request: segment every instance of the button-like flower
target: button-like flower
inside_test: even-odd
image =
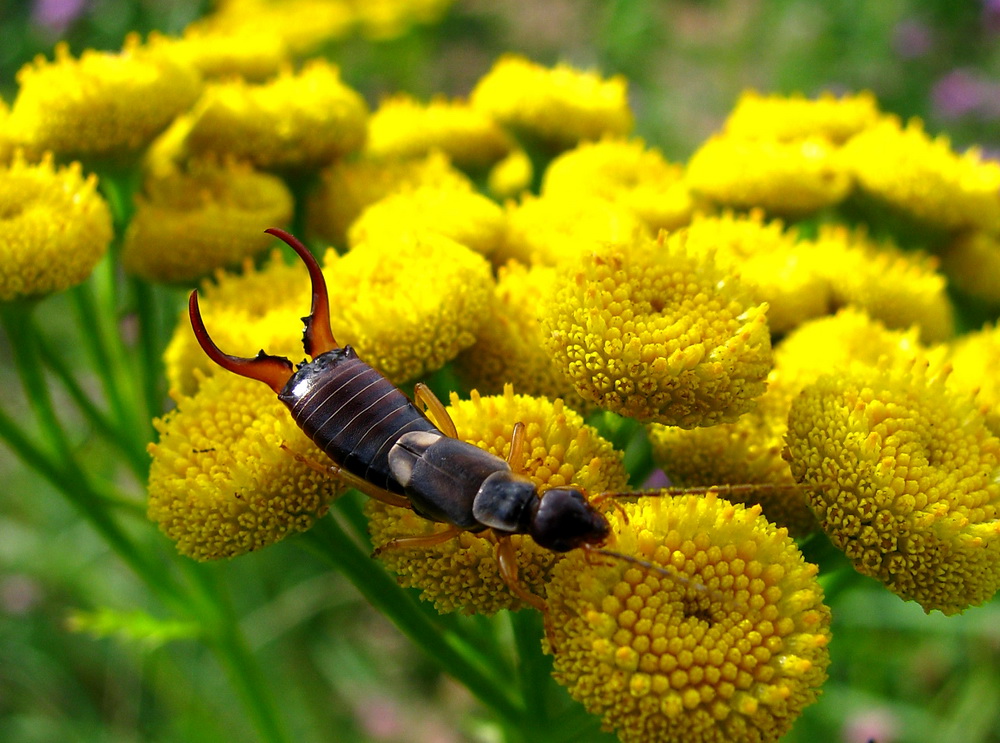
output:
[[[443,151],[460,168],[486,168],[502,158],[512,149],[510,139],[492,117],[461,100],[450,101],[439,97],[424,105],[407,95],[398,95],[382,101],[369,120],[366,153],[375,158],[406,158],[424,156],[435,150]]]
[[[216,4],[215,11],[188,26],[185,32],[219,36],[231,36],[242,37],[263,34],[269,34],[283,43],[294,56],[305,56],[326,41],[345,37],[353,28],[355,15],[349,4],[324,0],[222,0]]]
[[[751,90],[743,93],[726,121],[725,131],[728,135],[749,139],[774,139],[784,141],[798,140],[820,135],[835,144],[841,144],[876,123],[880,117],[876,99],[870,91],[838,97],[827,92],[814,99],[808,99],[801,95],[765,95]]]
[[[961,234],[951,241],[942,256],[943,268],[955,285],[963,291],[993,304],[1000,304],[1000,231],[993,233],[982,231],[975,231]]]
[[[661,229],[672,230],[689,223],[695,205],[683,177],[682,166],[668,163],[657,149],[646,147],[642,140],[632,140],[607,138],[597,142],[585,142],[554,159],[546,170],[542,185],[542,194],[549,195],[571,196],[575,194],[593,194],[630,208],[655,232]]]
[[[844,149],[845,163],[853,172],[864,191],[918,221],[946,230],[969,228],[998,229],[1000,224],[1000,164],[983,160],[978,150],[972,147],[963,154],[955,154],[947,137],[929,138],[919,120],[913,118],[904,128],[897,117],[888,117],[880,123],[853,138]]]
[[[877,578],[901,598],[917,601],[925,610],[953,614],[991,599],[1000,586],[1000,440],[989,431],[985,417],[969,395],[955,392],[946,385],[947,371],[920,358],[908,363],[885,361],[876,368],[860,364],[821,378],[798,395],[790,410],[786,453],[796,480],[811,486],[810,503],[825,532],[863,574]]]
[[[73,58],[64,42],[56,46],[54,59],[51,63],[40,57],[18,72],[19,90],[8,121],[8,129],[13,138],[32,152],[52,151],[61,155],[88,156],[117,156],[135,152],[145,145],[175,117],[193,104],[201,88],[200,76],[189,64],[141,45],[137,36],[128,36],[121,53],[85,51],[78,60]]]
[[[342,82],[337,68],[322,60],[313,60],[295,74],[287,70],[271,81],[257,86],[239,80],[211,84],[206,89],[194,112],[194,121],[186,143],[192,154],[230,155],[264,168],[300,169],[318,168],[340,156],[359,149],[363,145],[368,108],[361,96]]]
[[[59,168],[54,167],[51,156],[47,156],[38,164],[29,164],[19,153],[8,166],[0,165],[0,241],[0,301],[61,291],[84,281],[104,254],[112,238],[112,222],[108,206],[96,191],[97,179],[92,175],[85,177],[79,163]]]
[[[770,337],[766,319],[766,304],[753,304],[737,277],[717,266],[711,256],[689,249],[684,230],[672,235],[603,247],[567,268],[560,289],[541,309],[541,323],[548,348],[584,399],[625,416],[689,428],[736,420],[764,391],[765,379],[771,367]]]
[[[1000,376],[996,373],[1000,365],[1000,324],[992,327],[988,326],[978,331],[967,334],[956,340],[950,349],[949,360],[953,367],[953,372],[949,378],[949,383],[960,389],[977,395],[977,401],[985,410],[987,424],[995,435],[1000,436]]]
[[[177,409],[154,422],[161,439],[148,447],[153,458],[150,472],[148,515],[184,554],[202,561],[231,557],[260,549],[293,533],[309,529],[337,493],[337,481],[297,460],[292,453],[320,463],[325,455],[307,439],[272,392],[258,382],[223,372],[204,379],[194,396],[176,395]]]
[[[628,105],[626,80],[619,75],[606,80],[594,73],[583,72],[561,64],[553,68],[546,68],[517,55],[507,55],[500,58],[493,67],[475,86],[470,99],[473,106],[488,113],[504,125],[559,149],[570,147],[582,140],[598,139],[604,135],[626,135],[633,127],[633,117]]]
[[[474,391],[470,400],[461,401],[453,394],[449,410],[461,438],[503,458],[508,455],[513,427],[519,421],[527,426],[522,471],[542,489],[573,484],[592,493],[621,490],[628,482],[619,454],[574,412],[560,402],[514,394],[509,385],[501,396],[481,397]],[[433,547],[386,549],[379,556],[396,574],[402,586],[419,587],[425,600],[432,601],[441,612],[459,611],[491,614],[501,609],[520,609],[524,603],[510,592],[499,573],[493,537],[489,534],[466,533]],[[366,506],[373,543],[377,548],[398,537],[430,534],[443,528],[408,511],[372,500]],[[512,536],[518,558],[519,582],[528,590],[541,596],[553,565],[561,555],[537,546],[529,536]]]
[[[284,41],[279,35],[269,32],[247,30],[240,33],[225,33],[211,32],[198,25],[191,25],[180,38],[167,37],[154,33],[150,35],[148,43],[150,47],[162,53],[184,61],[196,69],[206,78],[214,79],[238,76],[249,81],[262,81],[277,74],[283,65],[290,61],[290,53]]]
[[[531,186],[535,168],[525,150],[518,148],[496,163],[490,170],[487,179],[487,185],[490,194],[499,199],[512,198],[518,197]]]
[[[191,164],[188,172],[176,171],[147,182],[145,195],[137,197],[135,214],[127,232],[123,256],[127,270],[149,279],[159,281],[188,281],[204,275],[215,269],[240,263],[243,258],[261,253],[274,239],[263,233],[261,226],[284,226],[292,219],[293,199],[285,184],[275,176],[256,172],[246,165],[197,162]]]
[[[548,591],[556,679],[625,742],[670,741],[726,743],[776,741],[787,731],[804,708],[816,700],[829,663],[830,617],[813,565],[806,563],[790,537],[761,516],[759,508],[746,509],[711,495],[647,498],[627,508],[628,524],[611,512],[615,536],[609,548],[660,567],[655,569],[608,557],[589,560],[585,554],[571,553],[554,568]]]

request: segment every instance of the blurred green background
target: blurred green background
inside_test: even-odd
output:
[[[420,96],[465,94],[501,53],[514,50],[546,64],[561,61],[627,75],[639,133],[673,160],[683,160],[718,127],[742,90],[750,86],[766,92],[874,90],[884,110],[924,118],[931,133],[947,132],[959,149],[975,144],[1000,157],[1000,0],[668,1],[472,0],[455,3],[440,23],[385,42],[351,38],[325,50],[343,69],[345,79],[375,104],[381,94],[404,90]],[[162,626],[138,640],[67,631],[68,618],[77,610],[161,611],[147,591],[55,492],[0,447],[0,741],[11,743],[62,741],[226,741],[255,739],[255,733],[222,669],[184,626]],[[252,649],[264,666],[298,741],[493,741],[497,731],[479,720],[475,701],[425,659],[342,578],[293,540],[213,568],[229,592]],[[837,599],[830,679],[820,702],[805,712],[788,741],[1000,741],[1000,611],[996,602],[958,617],[924,616],[920,608],[863,581]],[[0,96],[11,103],[18,67],[64,38],[73,50],[118,48],[128,31],[177,33],[209,7],[189,0],[41,0],[34,2],[3,0],[0,10]],[[113,453],[79,428],[80,453],[142,501],[143,483],[127,480]],[[26,411],[3,337],[0,341],[0,404],[14,416]],[[39,312],[58,340],[64,301],[53,296]],[[61,352],[70,364],[78,354],[67,333]],[[136,520],[134,531],[144,540],[160,538]]]

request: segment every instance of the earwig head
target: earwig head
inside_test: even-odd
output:
[[[544,492],[530,526],[529,534],[539,546],[557,552],[564,552],[586,545],[600,544],[606,539],[610,531],[608,521],[588,501],[581,491],[573,488],[553,488]]]

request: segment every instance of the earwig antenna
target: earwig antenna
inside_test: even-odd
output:
[[[253,358],[237,357],[223,353],[211,339],[204,324],[199,307],[197,291],[193,291],[189,298],[189,316],[195,336],[199,344],[208,357],[221,367],[235,374],[266,383],[277,393],[281,392],[293,373],[293,366],[287,358],[268,355],[261,351]]]
[[[332,332],[329,299],[325,280],[320,267],[314,256],[302,242],[286,231],[276,228],[270,228],[264,231],[280,239],[293,249],[306,265],[309,272],[312,288],[312,302],[309,316],[303,319],[305,326],[303,337],[303,345],[306,353],[311,359],[339,347]]]

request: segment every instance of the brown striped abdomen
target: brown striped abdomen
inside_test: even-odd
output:
[[[318,447],[334,462],[353,474],[383,489],[402,495],[405,491],[391,474],[388,462],[388,453],[400,436],[411,431],[440,432],[413,404],[406,396],[373,368],[361,360],[349,345],[323,354],[298,369],[278,396],[288,407],[295,421]]]

